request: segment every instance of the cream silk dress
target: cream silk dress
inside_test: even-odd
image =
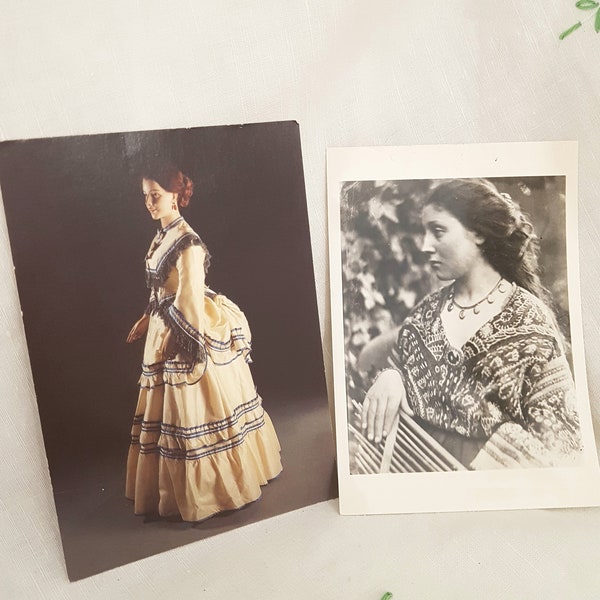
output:
[[[157,233],[146,258],[146,280],[151,293],[147,312],[150,316],[144,352],[139,396],[133,424],[127,466],[126,496],[133,500],[136,514],[158,513],[163,516],[179,516],[186,521],[199,521],[221,511],[235,509],[255,500],[261,495],[261,487],[281,472],[280,446],[270,418],[263,408],[250,372],[251,335],[245,316],[236,305],[223,295],[212,292],[204,283],[210,255],[199,237],[181,217]],[[158,350],[168,330],[172,332],[173,348],[164,361]]]

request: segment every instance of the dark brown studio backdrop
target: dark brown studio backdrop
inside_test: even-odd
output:
[[[331,497],[330,481],[314,481],[313,492],[302,491],[312,460],[293,466],[286,431],[299,435],[305,414],[327,413],[325,381],[312,264],[298,124],[289,122],[16,141],[0,144],[0,179],[43,432],[69,567],[68,538],[57,494],[89,476],[90,465],[114,455],[114,466],[124,464],[135,405],[143,342],[127,345],[124,339],[135,320],[142,314],[149,298],[144,282],[143,259],[157,228],[144,207],[138,168],[146,156],[168,156],[195,181],[195,192],[184,216],[204,240],[213,256],[207,281],[212,288],[231,297],[247,315],[253,334],[253,373],[267,410],[271,413],[282,442],[286,483],[290,497],[274,514]],[[331,472],[333,456],[329,423],[322,419],[318,428],[304,431],[307,446],[318,442],[322,463],[316,473]],[[69,573],[75,578],[113,566],[109,561],[86,571],[85,565]],[[78,547],[71,551],[77,561]]]

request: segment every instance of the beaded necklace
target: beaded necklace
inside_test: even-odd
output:
[[[466,311],[472,310],[475,315],[480,314],[480,305],[486,301],[490,304],[494,303],[495,299],[493,295],[497,291],[502,294],[506,291],[506,290],[503,284],[504,282],[502,276],[497,283],[493,287],[481,300],[471,305],[464,306],[458,303],[455,298],[455,289],[453,283],[448,295],[448,302],[447,311],[451,312],[455,306],[459,309],[459,317],[462,321],[467,316]]]

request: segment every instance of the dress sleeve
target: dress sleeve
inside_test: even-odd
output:
[[[576,407],[574,386],[568,363],[563,354],[542,365],[537,364],[532,367],[531,378],[532,382],[531,389],[522,401],[523,425],[513,421],[501,424],[484,445],[471,464],[471,468],[478,470],[511,467],[533,467],[570,466],[576,462],[581,450],[580,429]]]
[[[145,315],[151,315],[155,307],[154,294],[153,290],[150,290],[150,293],[148,303],[146,308],[144,312]]]
[[[205,360],[205,343],[203,331],[205,282],[205,251],[201,245],[192,245],[182,251],[176,262],[179,280],[175,299],[167,311],[165,321],[175,337],[176,344],[179,350],[196,362]]]

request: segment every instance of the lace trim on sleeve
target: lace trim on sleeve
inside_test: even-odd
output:
[[[162,317],[165,323],[175,337],[176,346],[188,356],[193,362],[202,362],[206,360],[205,342],[204,335],[193,327],[176,307],[171,304],[163,313]]]

